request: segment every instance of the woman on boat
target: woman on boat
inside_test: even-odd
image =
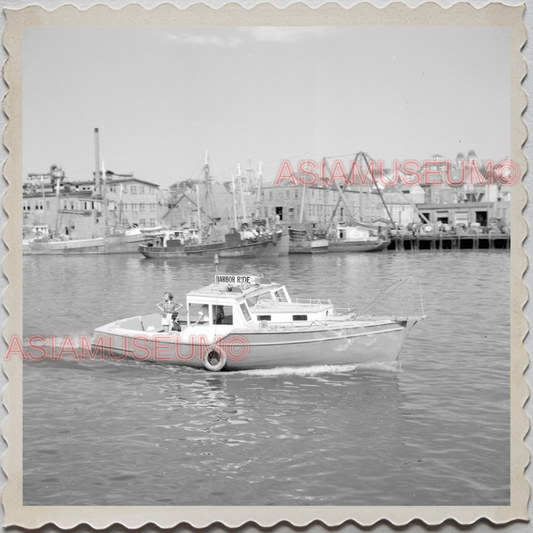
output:
[[[172,314],[178,311],[182,306],[182,304],[177,304],[174,300],[173,294],[170,292],[166,292],[164,295],[164,300],[156,305],[162,312],[162,324],[165,332],[168,333],[172,322]]]

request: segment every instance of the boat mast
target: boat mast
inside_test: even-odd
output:
[[[60,177],[61,176],[57,175],[56,180],[56,202],[57,208],[56,212],[55,231],[57,236],[59,233],[59,221],[60,217],[59,210],[61,209],[60,202]],[[43,203],[43,210],[44,208],[44,201]]]
[[[124,186],[121,182],[120,186],[119,201],[119,226],[123,225],[122,224],[121,219],[122,215],[123,203],[123,190]]]
[[[241,196],[242,207],[243,215],[243,223],[247,223],[245,200],[243,186],[242,177],[240,164],[238,164],[238,173],[239,181]]]
[[[384,199],[381,191],[378,186],[376,180],[374,179],[373,170],[372,173],[372,183],[375,184],[376,190],[377,188],[378,193],[388,215],[392,225],[392,227],[395,227],[395,224],[393,220],[392,216]],[[367,154],[363,153],[362,155],[368,167],[370,166]]]
[[[95,195],[101,194],[100,175],[100,166],[99,143],[99,129],[95,127],[94,131],[95,135]]]
[[[232,175],[232,190],[233,208],[234,222],[234,226],[237,230],[238,221],[237,220],[237,209],[235,193],[235,177],[233,173]]]
[[[258,176],[256,184],[256,219],[257,219],[261,218],[262,214],[261,215],[262,207],[261,197],[262,177],[262,163],[260,160],[259,165]]]
[[[339,193],[339,197],[332,213],[330,221],[326,228],[326,233],[328,233],[333,223],[334,218],[341,201],[343,201],[347,209],[349,217],[353,219],[349,205],[343,193],[336,180],[335,185]],[[350,182],[353,170],[353,165],[348,176],[348,182]],[[329,168],[327,166],[326,158],[323,158],[324,166],[329,172]],[[357,161],[358,154],[356,154],[354,161]],[[345,185],[344,189],[347,187]]]
[[[196,189],[197,201],[198,227],[198,231],[199,243],[203,242],[202,241],[201,232],[201,222],[200,201],[199,190],[199,186],[197,183]]]
[[[302,224],[304,219],[305,199],[306,191],[307,187],[304,183],[304,185],[302,185],[302,197],[300,211],[299,223]]]
[[[104,161],[102,159],[102,201],[103,205],[104,225],[104,236],[107,236],[108,230],[107,225],[108,227],[108,217],[107,202],[106,177]]]

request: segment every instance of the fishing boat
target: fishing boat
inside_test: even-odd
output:
[[[145,242],[147,237],[143,235],[139,228],[132,228],[124,230],[115,229],[112,233],[105,236],[85,239],[70,239],[67,235],[62,235],[58,237],[51,237],[47,230],[41,229],[34,237],[23,242],[23,253],[30,255],[47,255],[68,254],[72,255],[81,254],[108,254],[131,253],[136,251],[141,243]]]
[[[139,245],[138,250],[141,254],[148,258],[161,258],[166,259],[186,256],[185,247],[186,243],[198,240],[198,231],[193,228],[183,228],[185,229],[175,230],[170,229],[161,230],[156,233],[146,242]]]
[[[200,239],[197,235],[191,237],[185,236],[183,232],[170,230],[164,231],[153,237],[149,242],[139,245],[138,249],[141,254],[148,258],[162,258],[166,259],[184,257],[211,257],[216,253],[222,258],[238,258],[277,257],[285,253],[287,236],[282,227],[273,231],[255,232],[244,226],[238,231],[234,229],[225,235],[225,240],[221,241],[198,243]]]
[[[356,252],[370,252],[386,250],[390,244],[391,241],[389,237],[382,234],[379,228],[360,223],[352,223],[351,225],[343,224],[338,224],[333,235],[329,239],[329,251],[334,252],[345,252],[349,253]]]
[[[235,181],[234,176],[232,194],[234,215],[233,228],[222,232],[217,224],[217,217],[213,214],[214,208],[211,190],[212,186],[212,180],[209,170],[209,160],[206,152],[204,169],[205,181],[205,198],[203,203],[207,209],[201,209],[199,186],[196,186],[196,202],[192,197],[188,197],[189,201],[196,204],[198,213],[197,228],[193,235],[180,235],[176,232],[171,231],[154,236],[150,241],[139,246],[138,251],[146,257],[151,258],[210,257],[217,253],[220,258],[273,258],[283,255],[287,255],[289,251],[289,237],[287,229],[279,224],[274,227],[247,222],[246,210],[241,180],[242,211],[243,209],[242,223],[239,224],[236,212]],[[207,228],[202,223],[201,212],[204,212],[210,224]]]
[[[163,331],[161,314],[150,314],[117,320],[95,329],[92,344],[93,349],[116,358],[130,357],[137,360],[158,362],[206,369],[210,371],[258,369],[288,366],[292,367],[362,363],[389,363],[397,361],[404,341],[412,327],[424,317],[422,305],[419,313],[380,315],[370,313],[386,297],[397,293],[403,288],[414,286],[414,279],[403,280],[386,289],[360,313],[335,307],[330,300],[292,298],[283,284],[248,275],[217,275],[213,283],[188,293],[186,297],[186,316],[182,321],[175,317],[174,329],[168,332]]]
[[[327,253],[329,248],[329,242],[328,240],[315,235],[312,230],[306,227],[290,227],[289,232],[290,242],[289,253],[294,254],[308,254]]]
[[[289,253],[294,254],[309,254],[326,253],[329,247],[329,243],[327,239],[317,236],[314,232],[312,224],[304,223],[306,188],[304,185],[302,192],[302,198],[301,202],[299,223],[289,228]]]

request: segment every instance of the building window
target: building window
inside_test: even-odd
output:
[[[131,206],[131,210],[135,212],[136,211],[138,211],[138,204],[132,203]]]
[[[139,206],[139,211],[144,211],[145,209],[145,205],[144,203],[140,203]]]
[[[150,211],[152,212],[156,210],[156,205],[154,204],[150,204]]]
[[[154,218],[150,218],[150,224],[153,228],[156,224],[156,219]]]
[[[128,210],[128,205],[129,204],[125,203],[123,205],[123,210],[126,211]]]
[[[149,193],[151,194],[155,194],[155,188],[153,187],[149,187]]]
[[[36,203],[36,209],[41,210],[43,210],[44,206],[43,204],[43,200],[37,200]]]
[[[132,194],[136,194],[137,192],[137,187],[134,185],[133,184],[130,188],[130,191]]]
[[[141,226],[145,226],[146,224],[146,219],[142,218],[141,218],[139,222]]]
[[[145,190],[145,187],[143,186],[139,186],[139,192],[140,194],[144,194]]]
[[[23,211],[27,211],[30,210],[28,205],[27,201],[23,201],[22,203],[23,209]]]

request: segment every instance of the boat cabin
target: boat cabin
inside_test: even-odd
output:
[[[337,228],[337,233],[336,237],[340,240],[346,242],[350,242],[373,241],[377,240],[377,232],[365,227],[361,226],[353,226],[339,225]]]
[[[193,291],[187,294],[187,326],[227,326],[231,329],[238,327],[256,327],[267,328],[276,324],[307,325],[314,321],[324,321],[334,314],[334,308],[329,300],[308,299],[304,300],[291,298],[284,285],[263,280],[257,276],[236,275],[215,275],[215,283]]]

